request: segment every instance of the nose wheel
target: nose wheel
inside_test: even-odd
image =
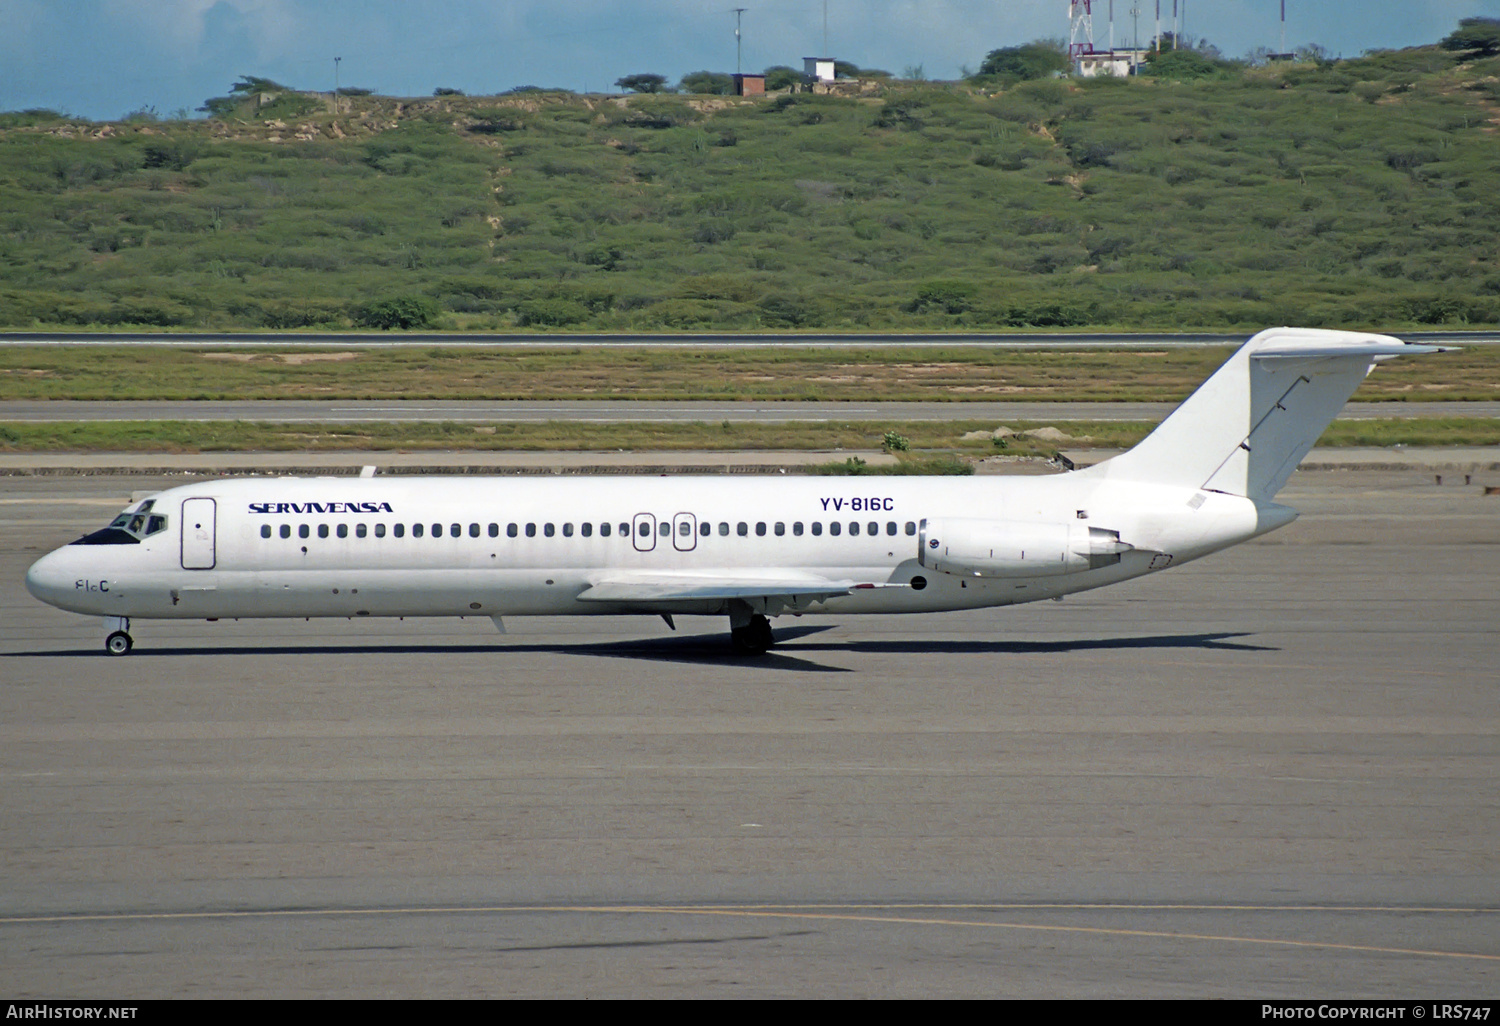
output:
[[[130,622],[128,618],[122,617],[108,617],[105,622],[105,627],[110,631],[107,635],[104,646],[107,653],[113,656],[121,656],[129,654],[133,646],[133,640],[129,632]]]

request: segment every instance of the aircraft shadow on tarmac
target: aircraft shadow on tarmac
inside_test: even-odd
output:
[[[726,635],[718,633],[600,642],[580,642],[464,644],[323,644],[266,646],[138,647],[129,659],[184,656],[417,654],[536,653],[575,654],[648,661],[716,665],[736,664],[776,670],[837,673],[854,672],[849,667],[825,666],[806,657],[818,652],[890,655],[1022,655],[1162,649],[1194,649],[1214,651],[1273,652],[1279,648],[1234,640],[1251,636],[1249,632],[1224,632],[1045,641],[961,639],[919,639],[840,641],[832,639],[804,640],[833,629],[838,625],[810,625],[777,629],[777,647],[759,657],[733,654]],[[92,648],[8,653],[8,657],[106,657],[104,651]]]

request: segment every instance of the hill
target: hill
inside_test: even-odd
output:
[[[290,93],[205,121],[82,122],[43,112],[0,114],[0,322],[9,327],[140,326],[219,328],[338,326],[627,330],[972,329],[1015,327],[1255,328],[1276,323],[1375,328],[1500,323],[1500,138],[1500,57],[1466,62],[1434,46],[1332,63],[1279,64],[1192,80],[1040,80],[994,91],[959,85],[890,82],[870,96],[610,97],[538,92],[499,97],[344,97],[336,115],[324,96]]]

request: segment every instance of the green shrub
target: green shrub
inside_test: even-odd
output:
[[[1139,70],[1140,74],[1176,81],[1189,81],[1223,76],[1234,69],[1234,64],[1194,50],[1185,48],[1151,52]]]
[[[519,325],[529,327],[540,326],[559,327],[578,323],[588,319],[589,310],[579,302],[563,299],[540,299],[521,303],[517,309]]]
[[[918,287],[915,295],[906,308],[913,312],[935,311],[950,314],[958,314],[972,309],[978,286],[970,282],[958,280],[936,280],[924,283]]]
[[[1018,46],[1001,48],[988,52],[981,65],[979,75],[1013,82],[1043,78],[1067,72],[1072,65],[1065,50],[1050,41],[1038,41]]]
[[[1461,18],[1460,26],[1441,42],[1442,48],[1463,53],[1468,60],[1500,55],[1500,19],[1484,17]]]
[[[423,296],[403,296],[376,301],[359,306],[353,312],[353,319],[359,326],[389,330],[408,330],[427,327],[434,321],[439,311],[437,304],[430,298]]]
[[[685,93],[720,95],[731,95],[734,91],[733,79],[728,74],[705,71],[698,71],[683,76],[678,87],[679,91]]]

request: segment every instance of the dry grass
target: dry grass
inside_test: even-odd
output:
[[[1142,439],[1154,425],[1146,422],[1018,422],[1006,425],[1021,433],[1052,427],[1066,440],[1008,437],[1001,449],[987,435],[996,425],[985,420],[764,424],[647,423],[581,424],[573,422],[469,424],[448,423],[284,424],[241,422],[101,422],[0,424],[0,452],[113,451],[126,452],[329,451],[465,451],[703,450],[708,451],[878,449],[887,431],[909,438],[912,452],[902,459],[927,460],[957,455],[973,457],[1000,454],[1050,456],[1060,448],[1127,448]],[[1320,440],[1323,445],[1366,446],[1500,446],[1500,418],[1421,418],[1404,420],[1335,422]],[[964,440],[963,435],[981,432],[986,436]]]
[[[122,345],[118,347],[6,347],[0,350],[0,400],[461,399],[516,400],[544,399],[930,401],[1021,399],[1036,401],[1179,401],[1227,358],[1229,346],[1153,351],[1109,350],[995,350],[957,347],[951,350],[707,349],[477,349],[261,350],[251,353]],[[1476,346],[1429,359],[1394,361],[1366,380],[1354,397],[1359,400],[1500,400],[1500,346]]]

